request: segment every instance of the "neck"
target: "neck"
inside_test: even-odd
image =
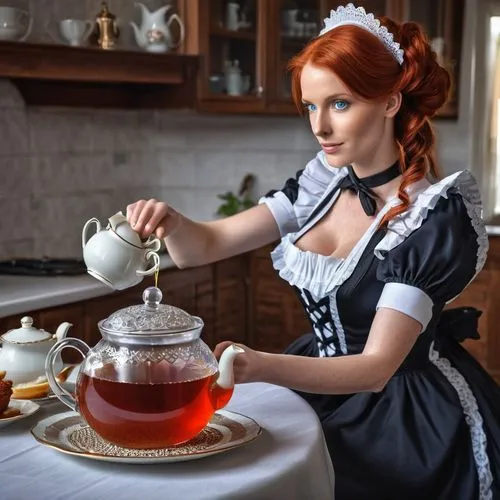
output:
[[[369,155],[367,161],[362,160],[351,164],[356,175],[361,179],[377,174],[386,170],[399,159],[399,153],[394,139],[392,136],[389,141],[384,139],[376,151]],[[387,200],[397,192],[402,178],[400,176],[383,185],[372,188],[372,191],[383,200]]]

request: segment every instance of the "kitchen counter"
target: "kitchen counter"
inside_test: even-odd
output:
[[[97,280],[85,274],[78,276],[54,277],[34,277],[6,275],[0,275],[0,318],[6,317],[17,314],[27,314],[31,311],[67,304],[94,298],[112,293],[111,289],[102,284]],[[160,255],[160,266],[162,270],[176,267],[169,255]],[[487,225],[486,229],[491,239],[500,236],[500,225]]]
[[[76,302],[109,294],[114,291],[87,274],[76,276],[66,276],[50,277],[28,276],[0,275],[0,318],[18,314],[27,314],[31,311]],[[160,255],[160,269],[166,269],[176,267],[172,260],[166,255]]]

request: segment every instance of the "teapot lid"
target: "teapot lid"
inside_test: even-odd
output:
[[[29,343],[47,340],[47,339],[52,338],[52,334],[42,329],[38,329],[32,326],[33,324],[33,318],[29,316],[26,316],[21,319],[21,328],[13,329],[2,335],[2,340],[14,343]]]
[[[114,215],[109,218],[109,227],[122,239],[128,243],[136,247],[143,248],[144,246],[139,234],[134,230],[123,213],[120,211]]]
[[[117,340],[129,343],[165,344],[191,340],[197,337],[203,325],[203,321],[199,318],[191,315],[185,311],[174,306],[160,303],[162,299],[162,291],[156,287],[148,287],[143,293],[144,304],[130,306],[119,310],[113,313],[107,318],[98,323],[102,334],[113,337]],[[185,334],[189,334],[180,337],[172,334]]]

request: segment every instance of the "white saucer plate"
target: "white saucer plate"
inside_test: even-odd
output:
[[[9,408],[17,408],[22,412],[19,415],[7,418],[0,418],[0,428],[4,427],[24,418],[28,417],[34,414],[40,409],[40,405],[33,401],[29,400],[17,400],[11,399],[9,403]]]
[[[123,448],[106,441],[97,435],[84,421],[79,414],[71,411],[47,417],[36,424],[31,431],[36,440],[45,445],[64,453],[96,460],[140,464],[187,461],[206,457],[228,451],[247,444],[257,438],[262,432],[261,427],[252,419],[246,416],[225,410],[219,410],[213,416],[209,423],[200,434],[188,442],[171,448],[151,449],[139,449]]]

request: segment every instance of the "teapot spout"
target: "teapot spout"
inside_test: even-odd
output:
[[[223,389],[233,389],[234,385],[234,379],[233,366],[234,360],[237,355],[246,352],[242,348],[234,344],[232,344],[225,349],[222,354],[219,361],[219,376],[216,382],[216,385]]]
[[[70,328],[71,328],[72,324],[68,322],[62,322],[58,327],[55,334],[57,341],[61,341],[64,337],[65,338]]]

